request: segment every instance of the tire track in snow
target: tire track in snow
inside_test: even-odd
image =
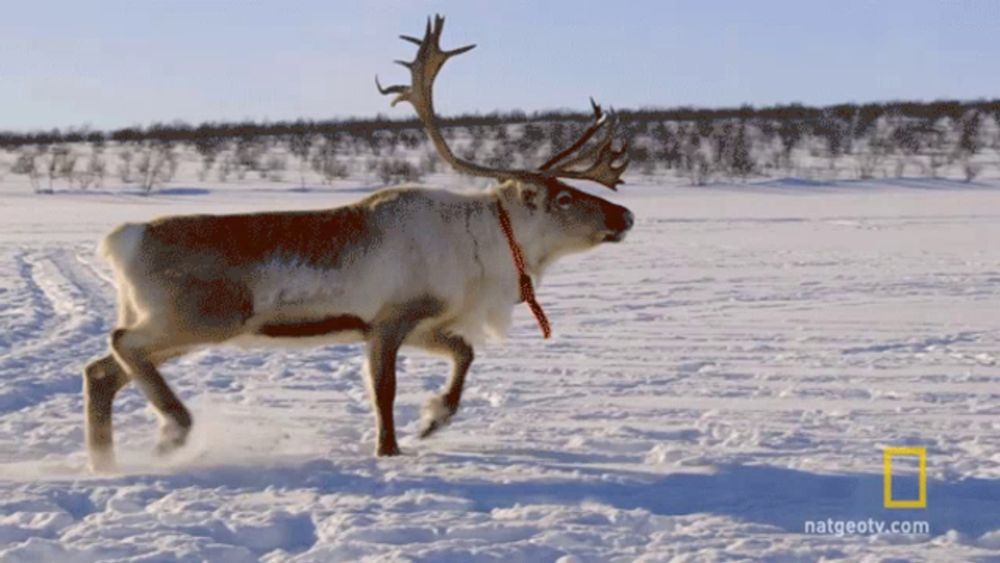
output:
[[[10,296],[5,298],[3,307],[0,311],[4,314],[2,342],[5,348],[27,340],[32,340],[49,328],[56,314],[53,308],[43,292],[34,281],[32,263],[28,257],[28,251],[20,251],[13,254],[11,260],[15,267],[8,281],[14,287],[4,288],[6,292],[11,292]]]
[[[0,396],[0,413],[8,413],[43,402],[53,394],[79,392],[81,388],[80,371],[87,360],[97,352],[109,328],[113,305],[107,283],[91,268],[85,267],[73,248],[49,248],[24,254],[22,259],[25,266],[19,269],[19,273],[32,294],[39,311],[44,311],[45,322],[29,333],[18,337],[18,348],[0,358],[0,381],[5,382]]]

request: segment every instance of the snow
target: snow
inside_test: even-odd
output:
[[[609,196],[636,211],[638,225],[627,241],[562,261],[538,291],[556,335],[543,342],[527,307],[518,307],[509,341],[479,349],[461,409],[452,425],[427,441],[416,440],[420,406],[446,380],[447,366],[438,359],[410,352],[401,359],[396,414],[405,455],[394,459],[372,458],[373,428],[357,346],[258,352],[217,347],[174,361],[163,372],[195,414],[195,432],[187,449],[164,461],[151,455],[156,419],[134,387],[125,389],[116,401],[115,430],[122,473],[93,476],[85,472],[80,372],[87,361],[103,352],[115,313],[108,268],[93,252],[99,238],[116,224],[167,214],[324,207],[355,200],[369,189],[355,184],[299,190],[282,183],[255,187],[194,183],[143,196],[116,189],[38,195],[9,176],[0,190],[0,561],[323,561],[373,559],[428,561],[589,561],[769,559],[1000,559],[1000,199],[1000,179],[970,183],[928,179],[824,182],[783,179],[696,188],[639,183]],[[927,447],[928,507],[924,511],[882,508],[882,448],[908,445]],[[928,520],[931,535],[805,535],[805,520]],[[903,475],[902,490],[916,490],[913,476]]]

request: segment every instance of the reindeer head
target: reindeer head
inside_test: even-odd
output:
[[[556,180],[537,181],[533,182],[514,180],[500,185],[497,190],[505,202],[520,209],[521,224],[531,228],[535,237],[546,247],[544,253],[558,255],[585,250],[604,242],[621,242],[633,225],[633,214],[626,208]]]
[[[483,166],[457,157],[448,146],[438,126],[433,104],[433,83],[442,66],[449,58],[471,50],[475,44],[447,51],[441,50],[440,39],[445,19],[436,15],[433,22],[428,19],[423,40],[404,35],[400,38],[419,46],[415,61],[395,61],[411,71],[411,84],[382,87],[376,76],[376,84],[381,94],[394,94],[393,105],[405,100],[413,106],[440,156],[459,172],[475,176],[489,177],[506,182],[498,188],[505,201],[517,204],[523,208],[526,221],[535,225],[542,237],[551,243],[554,252],[561,253],[588,248],[602,242],[620,242],[633,224],[633,215],[628,209],[568,185],[564,180],[571,179],[593,181],[615,191],[628,164],[624,142],[617,149],[613,147],[616,125],[600,107],[591,100],[594,115],[592,122],[571,145],[560,151],[535,169],[502,169]],[[603,129],[606,133],[596,140],[595,135]]]

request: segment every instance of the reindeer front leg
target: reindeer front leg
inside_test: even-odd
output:
[[[396,330],[376,329],[368,340],[368,384],[376,421],[376,456],[399,456],[400,452],[395,436],[393,408],[396,390],[396,362],[399,348],[405,335],[400,335]]]
[[[396,390],[396,363],[399,349],[409,333],[415,328],[420,321],[430,318],[441,313],[443,305],[439,300],[429,297],[425,297],[400,305],[386,307],[368,329],[368,383],[375,413],[377,437],[376,456],[394,456],[400,454],[395,434],[393,408]]]
[[[419,436],[425,439],[445,426],[458,410],[466,376],[474,358],[474,350],[471,345],[459,336],[442,333],[434,333],[423,346],[428,351],[445,353],[450,356],[453,364],[450,378],[445,388],[441,394],[432,398],[424,405],[423,412],[424,425]]]

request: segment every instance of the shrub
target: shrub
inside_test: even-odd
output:
[[[420,170],[405,159],[397,158],[386,158],[378,161],[375,170],[376,174],[381,182],[386,185],[420,181],[422,177]]]

